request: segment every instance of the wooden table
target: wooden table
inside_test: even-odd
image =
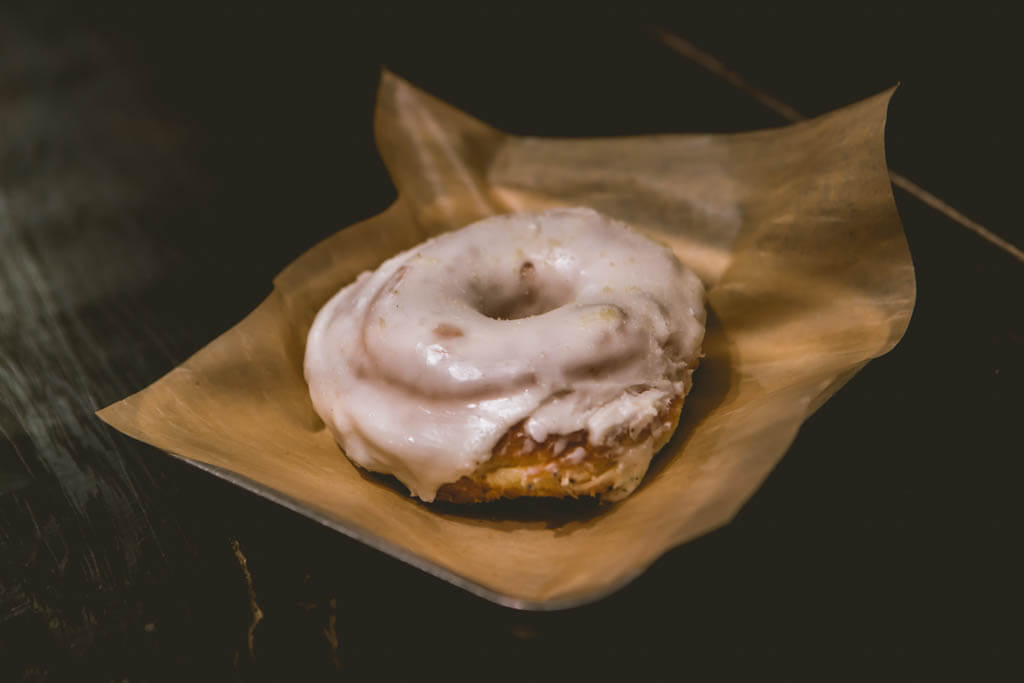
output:
[[[1011,17],[983,7],[964,17],[920,16],[890,3],[844,15],[744,9],[661,12],[598,9],[595,18],[487,12],[412,14],[368,4],[310,14],[281,3],[264,9],[185,2],[157,10],[106,1],[86,11],[58,0],[0,6],[0,680],[558,680],[622,678],[643,670],[640,680],[779,679],[931,680],[964,665],[972,680],[995,680],[1019,663],[1019,640],[1003,623],[1012,617],[1021,568],[1012,551],[1020,543],[1022,265],[1011,244],[1022,245],[1013,95],[1018,57]],[[150,383],[242,317],[267,294],[273,274],[317,240],[387,206],[395,196],[372,143],[371,112],[380,63],[486,121],[519,134],[580,136],[753,129],[825,112],[904,81],[890,112],[889,165],[906,180],[895,191],[918,273],[919,306],[899,348],[873,363],[808,421],[786,458],[731,525],[671,552],[626,589],[595,604],[563,612],[526,614],[493,605],[110,430],[92,415],[96,409]]]

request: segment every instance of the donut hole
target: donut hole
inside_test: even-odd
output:
[[[514,320],[541,315],[572,302],[575,292],[574,284],[553,269],[539,269],[530,261],[524,261],[515,277],[499,278],[483,281],[476,281],[471,289],[476,310],[487,317],[498,320]]]

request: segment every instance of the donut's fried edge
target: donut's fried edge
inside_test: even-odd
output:
[[[522,422],[509,430],[492,451],[492,456],[471,475],[440,487],[435,499],[453,503],[475,503],[524,497],[558,498],[596,496],[612,499],[624,498],[638,486],[653,457],[670,439],[678,425],[684,400],[680,395],[635,436],[625,432],[611,443],[598,446],[587,443],[587,431],[578,431],[568,435],[552,435],[539,445],[528,438]],[[629,462],[624,461],[622,455],[629,453]],[[586,452],[581,458],[578,448]]]

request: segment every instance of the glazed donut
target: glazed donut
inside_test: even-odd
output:
[[[307,338],[304,369],[313,406],[349,459],[367,470],[394,475],[419,499],[470,502],[526,496],[623,498],[638,486],[655,452],[667,442],[675,428],[699,358],[705,323],[704,290],[698,276],[681,264],[670,249],[591,209],[576,208],[494,216],[429,240],[390,259],[341,290],[318,312]]]

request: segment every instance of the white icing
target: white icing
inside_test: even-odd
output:
[[[583,447],[577,447],[562,457],[562,460],[572,465],[578,464],[586,458],[587,452]]]
[[[625,429],[637,434],[674,397],[684,393],[704,335],[703,287],[698,278],[675,258],[671,250],[592,210],[579,208],[496,216],[432,239],[383,263],[376,271],[364,273],[333,297],[317,315],[306,342],[305,373],[314,407],[351,459],[368,470],[393,474],[423,500],[432,501],[439,487],[473,472],[510,428],[524,419],[527,435],[536,442],[586,428],[591,443],[600,444]]]
[[[635,437],[656,416],[665,408],[672,397],[670,393],[660,390],[649,390],[639,394],[625,393],[594,411],[587,420],[588,440],[598,443],[603,442],[616,435],[623,429],[628,430],[631,437]]]

